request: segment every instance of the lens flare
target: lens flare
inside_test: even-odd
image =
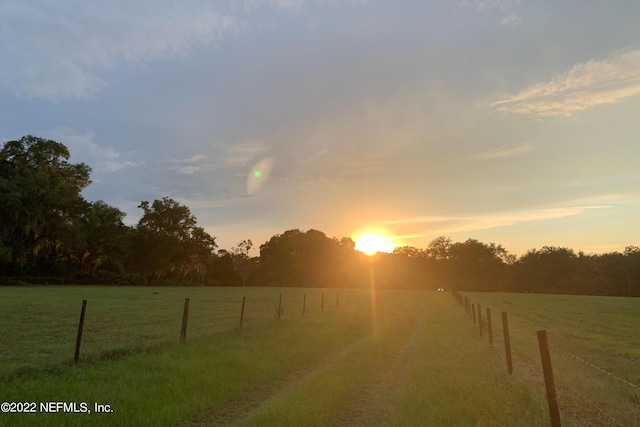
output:
[[[269,177],[274,164],[274,160],[271,156],[258,161],[249,172],[247,176],[247,195],[254,195],[263,188]]]

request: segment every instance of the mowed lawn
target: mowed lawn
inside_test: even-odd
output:
[[[542,326],[532,313],[539,311],[548,317],[554,369],[560,381],[560,404],[564,425],[614,425],[611,416],[621,425],[638,425],[640,401],[637,389],[621,387],[617,380],[600,392],[587,394],[588,402],[566,398],[566,382],[582,394],[604,381],[600,372],[571,371],[573,364],[557,357],[560,348],[578,354],[581,347],[557,342],[558,329],[575,336],[599,336],[597,319],[593,316],[585,333],[574,315],[560,309],[554,321],[555,305],[535,295],[491,294],[464,294],[497,311],[516,304],[520,309],[507,308],[513,327],[514,375],[506,373],[498,315],[494,315],[495,347],[491,348],[449,292],[266,288],[186,288],[42,286],[0,288],[0,401],[29,402],[85,402],[93,413],[52,413],[0,414],[0,425],[262,425],[269,426],[292,425],[487,425],[549,425],[543,386],[536,375],[540,365],[535,341],[526,334]],[[558,306],[569,304],[599,313],[617,346],[605,349],[609,338],[599,339],[597,348],[589,347],[589,339],[576,339],[587,348],[582,354],[622,354],[627,358],[637,357],[638,335],[623,318],[616,325],[608,315],[639,319],[640,300],[623,299],[618,303],[569,297]],[[605,357],[590,361],[637,385],[637,365],[604,364]],[[83,298],[88,300],[80,364],[72,364],[78,321]],[[185,297],[190,297],[187,341],[178,343]],[[94,413],[94,403],[108,404],[113,412]],[[243,329],[238,330],[243,295],[246,299]],[[280,320],[275,313],[281,294],[283,311]],[[605,415],[593,408],[592,403],[604,406]]]

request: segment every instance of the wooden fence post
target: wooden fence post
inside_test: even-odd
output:
[[[183,314],[181,332],[180,337],[180,341],[183,342],[186,340],[186,335],[188,318],[189,304],[189,300],[188,296],[185,300]]]
[[[478,312],[478,320],[480,336],[482,339],[483,335],[482,314],[481,308],[481,304],[478,304],[478,308],[477,306]]]
[[[548,345],[547,335],[545,330],[537,331],[537,335],[544,376],[546,392],[550,415],[550,418],[552,427],[560,427],[561,425],[558,403],[555,387],[551,361]]]
[[[508,324],[507,313],[502,311],[502,318],[503,328],[504,340],[506,360],[509,374],[511,375],[513,371],[512,359],[511,354],[510,340]]]
[[[243,320],[244,311],[245,307],[245,297],[244,295],[242,301],[241,314],[240,319],[239,330],[242,328]]]
[[[83,331],[85,314],[86,310],[87,300],[83,300],[82,305],[78,328],[77,335],[76,345],[74,357],[74,363],[77,363],[79,359],[79,355]]]
[[[493,340],[492,327],[491,312],[490,308],[486,309],[487,322],[489,341],[490,347],[493,348]]]
[[[476,304],[472,303],[472,311],[473,321],[474,327],[476,324],[476,314],[475,305]]]
[[[280,319],[282,314],[282,293],[280,293],[279,298],[279,302],[277,310],[277,315],[278,319]]]

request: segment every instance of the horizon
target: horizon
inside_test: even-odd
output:
[[[458,243],[470,239],[499,244],[517,257],[544,246],[564,247],[590,254],[622,252],[626,246],[640,246],[640,25],[640,2],[539,3],[514,0],[438,2],[156,2],[0,1],[0,143],[30,135],[55,140],[69,147],[72,163],[84,162],[93,168],[92,183],[81,193],[89,201],[101,200],[126,212],[125,223],[134,226],[141,216],[140,202],[169,197],[188,207],[222,250],[248,238],[254,242],[253,255],[271,237],[291,229],[318,230],[330,237],[353,239],[371,228],[391,245],[423,248],[440,235]]]

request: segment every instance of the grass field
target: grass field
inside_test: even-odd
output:
[[[505,294],[464,294],[485,307],[509,312],[515,368],[512,377],[506,373],[498,314],[494,314],[495,348],[490,348],[449,292],[382,291],[374,299],[368,291],[258,288],[44,287],[0,287],[0,402],[86,402],[93,412],[95,402],[110,405],[111,413],[71,413],[0,414],[0,425],[169,425],[190,426],[219,425],[278,426],[429,425],[532,426],[549,424],[536,341],[529,336],[539,329],[548,329],[564,425],[640,425],[640,392],[562,353],[567,351],[637,385],[640,381],[638,361],[640,344],[636,325],[640,315],[640,300]],[[72,362],[82,298],[88,300],[80,362],[76,367]],[[178,343],[185,296],[191,300],[186,344]],[[247,296],[243,329],[238,331],[242,296]],[[284,311],[281,320],[275,316],[280,292]],[[568,385],[587,397],[587,401],[568,392]],[[607,416],[592,406],[597,403]],[[306,293],[306,311],[301,316]]]
[[[543,384],[538,345],[536,335],[537,330],[547,330],[556,386],[561,408],[578,423],[597,423],[607,425],[640,426],[640,298],[519,294],[483,293],[465,293],[476,305],[480,302],[485,319],[487,306],[491,308],[495,335],[497,339],[495,346],[503,348],[501,312],[508,312],[510,334],[514,356],[514,375],[530,375],[534,383]]]

